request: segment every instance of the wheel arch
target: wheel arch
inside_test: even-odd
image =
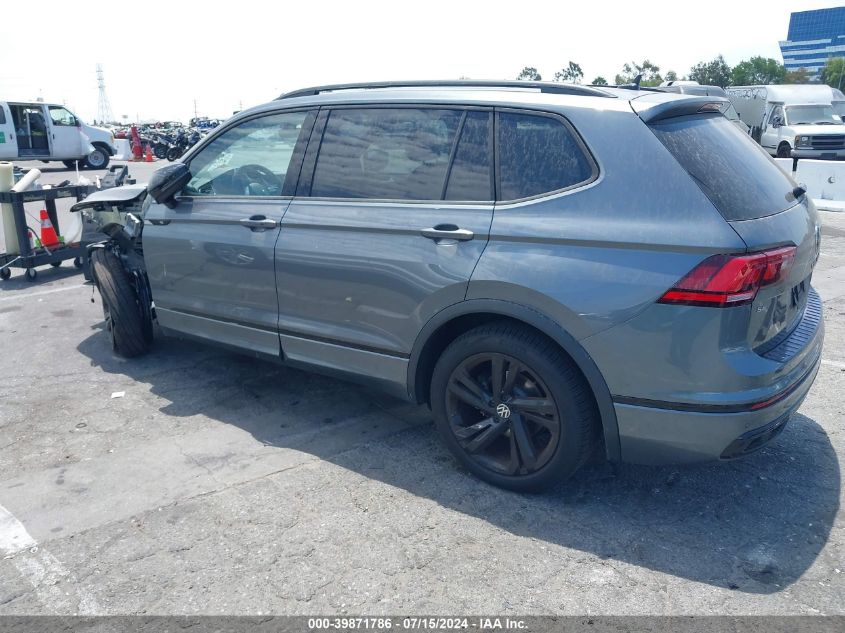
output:
[[[528,307],[507,301],[489,299],[465,300],[445,309],[431,318],[418,335],[410,355],[408,367],[408,385],[410,398],[417,403],[426,402],[433,369],[438,357],[451,341],[464,332],[487,322],[505,319],[531,327],[555,342],[579,369],[590,387],[599,412],[607,459],[619,462],[621,454],[617,420],[611,396],[605,380],[592,358],[576,339],[549,317]]]
[[[113,157],[115,154],[113,147],[107,143],[103,141],[92,141],[91,145],[102,148],[106,152],[109,157]]]

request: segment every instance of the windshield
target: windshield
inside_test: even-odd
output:
[[[842,121],[840,117],[835,114],[832,105],[801,105],[799,106],[788,106],[785,108],[786,112],[786,123],[790,125],[812,124],[827,125],[841,125]]]

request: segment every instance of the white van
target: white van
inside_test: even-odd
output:
[[[845,122],[834,112],[831,89],[824,85],[804,85],[733,86],[726,89],[728,96],[743,121],[752,127],[751,134],[770,154],[780,157],[827,159],[845,158]]]
[[[67,167],[73,167],[76,160],[82,166],[94,169],[104,169],[115,152],[114,135],[108,130],[87,125],[64,106],[39,102],[14,102],[0,101],[0,160],[20,160],[63,161]]]

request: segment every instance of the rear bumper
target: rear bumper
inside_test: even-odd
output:
[[[808,371],[797,381],[773,396],[773,403],[754,409],[759,403],[749,404],[746,411],[716,412],[712,410],[676,409],[615,402],[615,408],[619,431],[622,461],[645,464],[691,463],[739,457],[762,447],[779,434],[792,414],[798,409],[812,385],[821,362],[820,349]]]

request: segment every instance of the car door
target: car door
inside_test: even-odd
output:
[[[285,358],[348,373],[363,374],[399,390],[405,389],[407,359],[418,332],[433,314],[465,298],[468,280],[487,242],[493,209],[492,114],[484,109],[416,107],[340,107],[321,111],[306,157],[297,194],[285,214],[275,256],[279,301],[279,330]]]
[[[6,103],[0,103],[0,159],[17,159],[18,155],[17,143],[15,137],[15,131],[11,112]]]
[[[56,159],[66,159],[79,158],[88,153],[83,150],[83,139],[78,119],[64,107],[53,105],[48,106],[50,130],[52,141],[52,157]]]
[[[776,127],[774,124],[775,119],[779,117],[783,125],[784,119],[784,109],[779,105],[774,105],[771,110],[766,120],[766,124],[761,137],[761,145],[769,150],[776,151],[780,141],[781,135],[782,125]]]
[[[304,150],[315,116],[313,112],[301,110],[271,113],[239,121],[213,137],[186,160],[193,176],[173,208],[152,203],[145,213],[143,240],[145,260],[159,324],[165,329],[278,358],[279,346],[277,329],[278,309],[274,268],[274,250],[281,219],[294,191]]]

